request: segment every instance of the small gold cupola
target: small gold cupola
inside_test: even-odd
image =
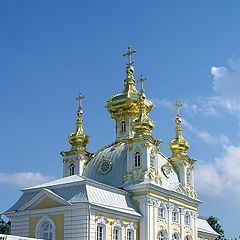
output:
[[[176,134],[174,139],[169,143],[169,147],[172,152],[172,155],[171,160],[176,160],[189,159],[187,152],[189,148],[190,145],[188,141],[184,139],[183,134],[182,136],[181,120],[179,110],[182,105],[182,104],[178,102],[177,101],[175,105],[176,109],[176,117],[175,121],[176,125]]]
[[[72,149],[79,148],[85,149],[85,148],[89,141],[89,137],[88,135],[84,133],[83,126],[83,114],[82,105],[82,101],[84,98],[85,97],[81,94],[75,99],[79,101],[79,104],[77,112],[76,130],[68,136],[69,142],[72,146]]]
[[[141,85],[141,89],[140,92],[141,94],[139,100],[139,109],[140,109],[138,118],[133,122],[133,128],[135,132],[135,136],[137,136],[150,135],[155,124],[154,125],[154,121],[150,120],[149,115],[149,111],[148,113],[146,109],[147,107],[145,103],[146,103],[146,98],[143,87],[143,83],[146,79],[142,74],[141,77],[138,81]]]

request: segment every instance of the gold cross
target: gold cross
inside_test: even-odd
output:
[[[128,56],[128,65],[132,65],[133,63],[132,58],[132,54],[136,53],[136,50],[131,49],[130,45],[128,48],[128,51],[122,55],[124,56]]]
[[[142,74],[140,78],[137,82],[139,82],[141,85],[141,92],[145,91],[143,89],[143,84],[145,80],[146,82],[146,76],[145,78]]]
[[[76,99],[79,103],[79,108],[82,108],[82,102],[85,97],[81,94],[83,93],[80,93],[78,97]]]
[[[175,105],[176,111],[177,109],[177,114],[179,114],[179,110],[182,105],[181,103],[177,101]]]

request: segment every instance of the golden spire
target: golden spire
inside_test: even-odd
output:
[[[144,81],[146,81],[146,76],[145,78],[142,74],[140,78],[137,82],[139,82],[141,87],[140,93],[143,95],[144,94],[144,90],[143,85]]]
[[[89,141],[89,136],[84,133],[83,126],[83,120],[82,115],[83,117],[82,102],[84,98],[85,97],[81,94],[79,94],[79,96],[75,99],[77,100],[79,104],[78,103],[77,119],[76,124],[76,128],[75,132],[71,133],[68,138],[69,138],[69,142],[72,146],[72,148],[81,148],[85,149],[86,146]]]
[[[134,76],[133,77],[134,70],[133,65],[134,61],[132,59],[132,55],[137,52],[135,51],[137,50],[133,50],[129,45],[127,52],[123,54],[124,58],[126,55],[128,58],[128,62],[126,68],[126,73],[127,75],[125,81],[124,79],[125,86],[125,90],[124,88],[123,92],[127,93],[128,97],[129,97],[131,93],[137,93],[137,89],[136,91]]]
[[[145,102],[146,98],[143,88],[143,83],[146,79],[142,74],[141,77],[138,81],[141,85],[141,89],[139,101],[139,109],[140,109],[138,118],[133,122],[133,126],[135,133],[136,131],[136,136],[145,135],[150,135],[152,130],[154,126],[154,122],[149,118],[149,111],[147,111],[147,107]]]
[[[182,134],[181,121],[180,114],[179,110],[182,105],[182,104],[178,102],[177,101],[175,105],[176,111],[176,117],[175,121],[176,125],[176,133],[175,137],[169,144],[170,150],[172,151],[172,155],[171,159],[174,160],[182,160],[185,158],[187,158],[188,160],[187,152],[189,148],[190,143],[186,140],[184,138]]]

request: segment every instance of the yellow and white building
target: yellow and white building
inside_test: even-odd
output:
[[[115,142],[100,149],[94,153],[90,153],[87,148],[89,138],[83,129],[83,115],[82,102],[83,96],[79,96],[79,107],[77,113],[76,131],[69,135],[70,150],[61,152],[63,159],[63,178],[44,184],[22,190],[22,197],[5,213],[12,220],[12,234],[51,240],[154,240],[182,240],[215,239],[218,235],[208,224],[204,219],[198,217],[198,206],[200,202],[197,197],[194,185],[194,165],[196,161],[188,156],[189,142],[183,138],[179,109],[182,105],[176,102],[176,121],[175,138],[168,144],[173,154],[169,157],[165,156],[161,151],[159,146],[161,141],[154,138],[151,133],[154,127],[154,123],[149,117],[153,105],[151,100],[146,96],[143,88],[144,76],[140,78],[141,89],[137,91],[135,82],[133,63],[131,57],[134,52],[130,47],[125,55],[128,59],[123,90],[109,98],[107,102],[107,108],[111,116],[115,120],[116,138]]]

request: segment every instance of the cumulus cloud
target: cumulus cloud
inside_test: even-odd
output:
[[[220,67],[213,66],[211,69],[211,73],[213,76],[213,89],[217,95],[206,99],[209,107],[216,108],[222,108],[232,114],[237,116],[239,119],[240,115],[240,98],[239,94],[240,90],[240,59],[230,59],[227,67],[220,66]]]
[[[54,177],[50,176],[42,175],[41,173],[35,172],[20,172],[18,173],[10,173],[12,174],[6,173],[0,173],[0,183],[10,184],[22,188],[28,187],[36,185],[53,180],[54,180]]]
[[[240,192],[239,188],[240,182],[240,176],[239,172],[240,166],[240,146],[229,145],[231,146],[224,146],[224,152],[222,156],[215,159],[212,163],[200,162],[196,167],[195,174],[196,178],[196,186],[199,192],[204,195],[213,196],[219,195],[225,193],[227,188],[228,192],[229,190],[235,194],[238,200],[240,200]]]

